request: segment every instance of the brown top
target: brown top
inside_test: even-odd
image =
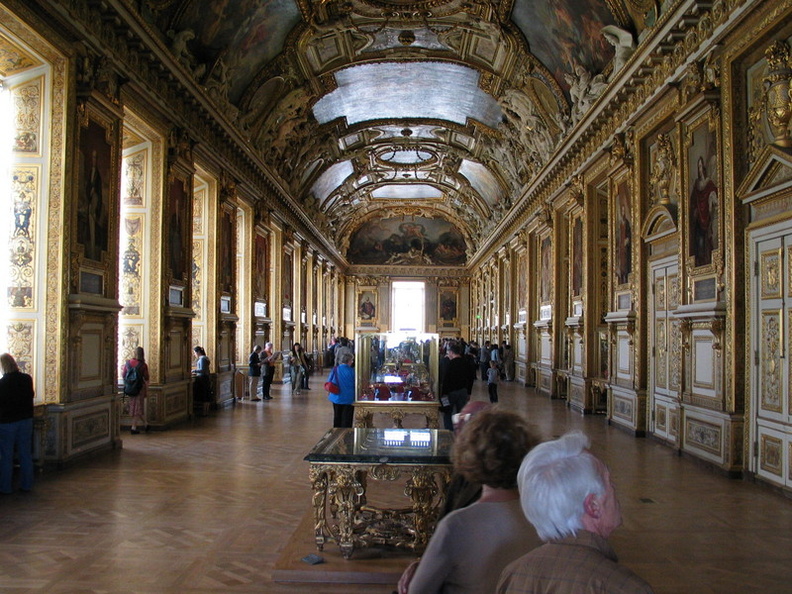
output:
[[[549,542],[523,556],[506,567],[501,576],[497,589],[498,594],[552,593],[560,594],[612,593],[616,594],[653,593],[651,586],[627,567],[619,564],[616,554],[603,537],[581,529],[577,535]]]

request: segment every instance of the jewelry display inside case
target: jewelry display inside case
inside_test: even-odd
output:
[[[428,427],[438,427],[438,396],[439,335],[434,334],[380,333],[358,333],[355,341],[356,399],[355,427],[373,427],[373,414],[378,413],[390,414],[394,427],[401,427],[404,416],[408,414],[424,415]]]

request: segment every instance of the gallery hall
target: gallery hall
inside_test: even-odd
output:
[[[452,413],[460,411],[444,391],[447,345],[461,345],[481,378],[494,363],[501,408],[523,414],[545,440],[580,428],[610,469],[625,521],[610,540],[621,561],[660,592],[779,592],[787,590],[792,462],[792,0],[0,0],[0,244],[9,246],[0,256],[0,453],[0,500],[0,591],[95,592],[267,591],[393,592],[400,572],[428,546],[451,480]],[[19,419],[8,413],[10,380],[30,377],[32,410]],[[334,369],[346,386],[340,396],[321,389]],[[492,389],[477,378],[471,399],[487,402]],[[15,455],[11,431],[25,429]]]

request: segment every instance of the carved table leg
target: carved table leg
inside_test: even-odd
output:
[[[416,467],[413,471],[411,478],[409,478],[405,487],[405,494],[411,499],[414,518],[414,532],[413,550],[422,551],[428,542],[431,530],[436,517],[437,507],[434,503],[437,496],[441,492],[435,480],[434,471]]]
[[[325,470],[311,465],[309,472],[309,478],[311,482],[313,490],[312,505],[313,503],[315,540],[318,551],[322,551],[326,538],[327,528],[326,511],[326,507],[328,480],[327,474]]]
[[[338,533],[338,542],[343,558],[348,560],[351,556],[354,548],[354,540],[353,536],[356,514],[360,500],[364,495],[364,489],[358,479],[358,472],[350,467],[344,466],[337,469],[330,483],[328,491],[337,509]]]

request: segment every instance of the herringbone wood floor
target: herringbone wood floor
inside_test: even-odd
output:
[[[284,584],[272,582],[275,564],[311,504],[305,455],[331,423],[331,405],[317,388],[293,398],[286,387],[274,390],[276,398],[270,402],[244,403],[166,432],[124,436],[124,449],[89,460],[73,468],[40,475],[32,495],[17,494],[0,498],[0,591],[70,593],[162,592],[391,593],[392,585]],[[650,439],[637,439],[608,425],[602,416],[583,417],[567,409],[562,401],[550,401],[514,384],[500,384],[501,405],[524,412],[547,438],[577,427],[592,435],[594,451],[610,464],[626,523],[611,538],[620,559],[652,583],[658,593],[789,592],[792,584],[792,502],[768,488],[726,478]],[[486,399],[486,387],[478,381],[473,399]]]

